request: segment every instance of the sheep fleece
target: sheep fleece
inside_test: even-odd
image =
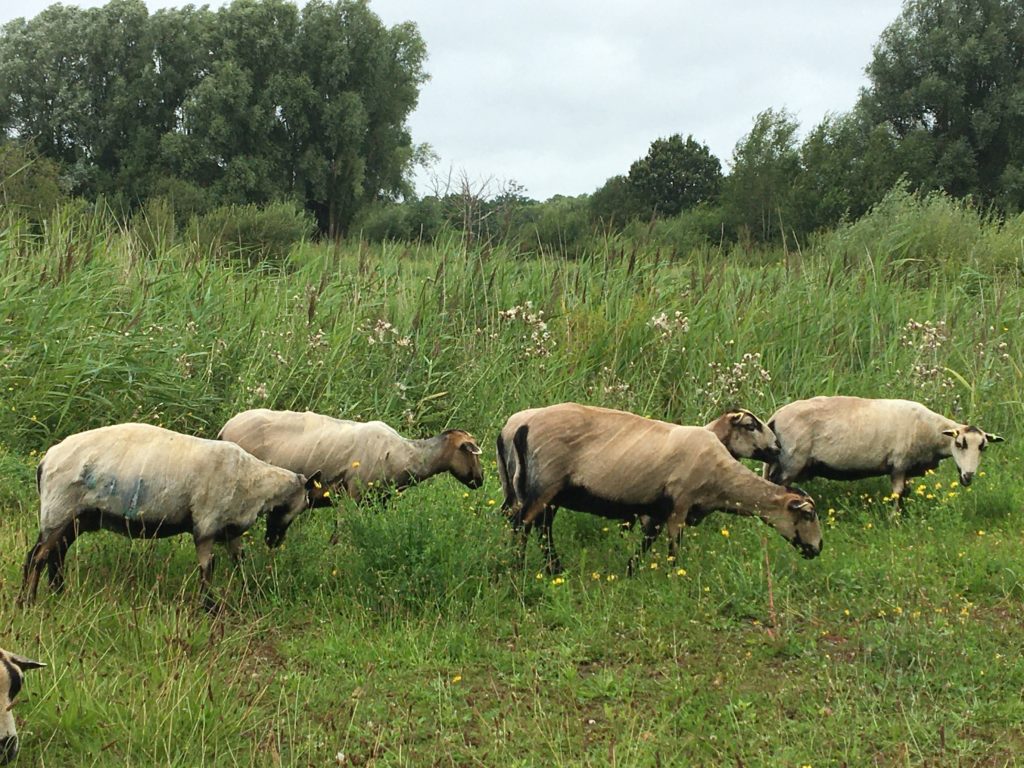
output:
[[[60,528],[73,515],[92,508],[128,519],[182,525],[192,518],[192,528],[199,537],[212,536],[227,526],[250,527],[258,514],[286,502],[305,488],[297,474],[266,464],[234,444],[188,436],[146,424],[120,424],[72,435],[47,451],[40,469],[41,532],[45,535]]]

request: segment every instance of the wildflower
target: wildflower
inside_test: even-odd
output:
[[[538,580],[543,580],[544,577],[542,573],[541,572],[537,572],[535,577],[537,581]]]
[[[935,495],[931,493],[929,493],[926,495],[926,499],[930,500],[935,499]]]
[[[556,586],[560,585],[564,583],[564,578],[560,577],[557,577],[553,579],[551,583]]]
[[[351,465],[352,468],[358,468],[362,465],[359,461],[353,461]]]
[[[653,571],[653,569],[658,569],[659,566],[657,562],[652,562],[650,563],[650,567]]]
[[[494,499],[488,499],[487,504],[489,506],[494,506],[496,502],[495,501]]]
[[[982,537],[986,535],[985,531],[980,529],[977,531],[977,535],[980,537]]]
[[[680,568],[676,570],[676,575],[680,577],[686,576],[687,572],[684,568]]]
[[[721,528],[721,535],[726,538],[729,538],[730,534],[729,530],[727,528],[723,528],[722,530]]]
[[[979,471],[978,476],[980,477],[984,477],[986,476],[986,472],[984,471]]]
[[[925,494],[927,490],[926,486],[922,484],[922,485],[917,486],[915,493],[918,495],[923,495]]]
[[[459,683],[462,679],[462,675],[456,674],[452,679],[452,683],[455,684]]]
[[[671,555],[667,557],[667,563],[671,563],[675,562],[676,558],[676,557]]]
[[[873,523],[869,522],[865,525],[865,529],[872,529],[873,527]]]
[[[337,576],[338,572],[338,570],[333,568],[331,576]]]
[[[602,528],[603,533],[604,532],[608,532],[609,530],[610,529],[606,526]]]
[[[606,580],[610,582],[616,580],[618,575],[614,574],[609,574],[606,578]]]
[[[851,613],[849,609],[844,609],[843,614],[848,617],[852,614]]]
[[[593,580],[597,581],[601,579],[601,574],[598,572],[592,572],[591,576],[592,580]]]
[[[469,498],[469,494],[468,492],[464,492],[462,497],[465,499]]]

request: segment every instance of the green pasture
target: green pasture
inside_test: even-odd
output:
[[[0,645],[49,663],[31,674],[15,708],[24,750],[16,765],[334,766],[451,765],[1005,766],[1024,753],[1024,567],[1021,331],[1024,327],[1024,222],[994,222],[949,200],[894,197],[860,221],[787,250],[672,253],[634,240],[601,239],[583,257],[514,252],[496,244],[298,245],[286,260],[257,264],[187,242],[155,243],[142,220],[120,225],[100,210],[57,215],[41,230],[12,220],[0,233],[0,627]],[[832,393],[911,398],[1007,438],[989,451],[971,489],[959,488],[951,463],[916,481],[903,514],[892,514],[887,481],[808,483],[824,525],[824,552],[809,562],[758,521],[717,514],[685,533],[679,561],[669,563],[663,544],[630,580],[623,568],[639,539],[596,517],[561,511],[554,530],[567,572],[557,579],[542,575],[538,546],[531,542],[525,570],[514,563],[494,465],[494,438],[508,414],[525,407],[575,399],[685,423],[701,423],[735,405],[766,416],[790,399]],[[37,532],[34,468],[42,451],[69,433],[120,421],[144,421],[210,437],[232,413],[255,406],[316,410],[345,418],[382,418],[410,437],[461,427],[480,438],[487,477],[483,490],[469,491],[447,476],[408,490],[386,508],[317,510],[296,521],[282,549],[269,554],[255,529],[240,570],[221,555],[213,579],[228,608],[216,618],[199,610],[192,541],[131,542],[105,533],[82,537],[69,555],[67,591],[21,611],[14,606],[23,559]],[[336,513],[342,521],[338,544],[327,543]]]

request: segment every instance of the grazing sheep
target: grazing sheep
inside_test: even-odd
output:
[[[370,488],[386,494],[390,489],[399,490],[443,472],[449,472],[464,485],[476,489],[483,484],[483,476],[479,458],[481,451],[470,434],[461,430],[449,430],[431,438],[416,440],[406,439],[381,420],[365,423],[339,419],[311,412],[277,411],[266,409],[253,409],[234,415],[219,432],[219,439],[236,443],[260,459],[295,472],[304,472],[313,467],[322,471],[324,484],[342,491],[359,502]]]
[[[23,685],[23,671],[47,666],[44,663],[32,660],[0,649],[0,764],[9,763],[18,755],[19,745],[14,718],[11,712],[15,698]]]
[[[779,447],[775,434],[754,414],[744,409],[738,409],[724,414],[703,427],[714,433],[735,458],[749,458],[761,461],[771,461],[778,455]]]
[[[952,456],[958,468],[960,484],[969,486],[978,468],[981,454],[989,442],[1003,442],[1003,437],[987,433],[975,426],[959,424],[913,401],[889,399],[871,399],[843,396],[821,396],[784,405],[771,418],[768,425],[777,435],[781,449],[778,459],[765,464],[764,476],[776,483],[784,484],[818,476],[834,479],[858,479],[889,474],[897,508],[901,497],[908,492],[907,479],[935,468],[943,458]]]
[[[619,411],[570,403],[517,412],[510,417],[497,440],[499,474],[505,494],[503,509],[517,529],[525,525],[524,537],[537,520],[549,573],[562,569],[552,539],[552,523],[558,506],[625,521],[641,517],[644,535],[641,553],[646,552],[662,528],[666,527],[671,555],[675,555],[678,536],[683,526],[696,524],[714,510],[759,517],[810,558],[821,551],[821,531],[812,500],[801,492],[785,489],[763,480],[733,458],[718,438],[706,428],[679,426]]]
[[[26,559],[19,603],[34,601],[42,566],[47,565],[52,590],[59,591],[63,588],[63,566],[67,551],[81,532],[106,529],[131,537],[159,538],[190,532],[194,539],[201,575],[201,592],[206,608],[217,606],[210,596],[214,541],[227,542],[233,558],[237,556],[241,536],[262,514],[267,516],[266,544],[273,548],[282,541],[291,522],[305,508],[330,504],[317,472],[308,478],[263,462],[233,444],[187,436],[147,424],[120,424],[75,434],[49,449],[37,469],[37,484],[40,497],[40,533]]]

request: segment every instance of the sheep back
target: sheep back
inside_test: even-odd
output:
[[[90,509],[140,523],[150,520],[173,529],[190,525],[198,536],[214,535],[224,528],[247,529],[259,513],[293,500],[296,493],[304,493],[304,485],[296,474],[264,463],[234,444],[188,436],[146,424],[120,424],[72,435],[46,452],[39,473],[41,534],[60,529],[74,516]]]

